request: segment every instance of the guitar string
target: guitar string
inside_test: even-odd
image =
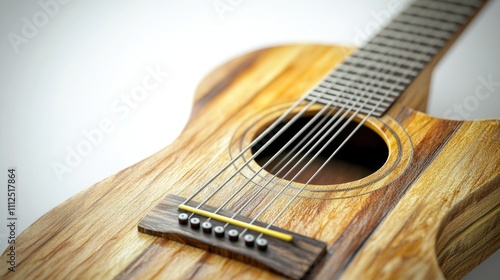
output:
[[[217,213],[225,207],[230,200],[231,200],[241,191],[262,171],[280,154],[300,136],[306,131],[309,126],[315,123],[316,119],[323,115],[323,118],[320,122],[321,123],[328,118],[330,112],[324,116],[323,114],[325,109],[329,108],[331,112],[334,108],[332,103],[338,98],[334,98],[327,103],[327,106],[323,106],[321,110],[298,132],[277,152],[276,152],[272,158],[268,160],[265,164],[260,167],[258,171],[254,173],[254,174],[251,178],[247,179],[246,183],[239,187],[237,191],[235,192],[220,205],[213,213]],[[213,191],[209,198],[216,194],[222,186],[217,189]],[[246,160],[244,166],[247,166],[252,160],[252,159]],[[259,149],[259,153],[265,150],[264,146]],[[319,125],[317,123],[313,130],[317,129]],[[327,76],[331,74],[335,70],[331,70]],[[208,218],[205,222],[209,222],[212,218]],[[231,218],[235,218],[234,214]],[[307,139],[307,136],[302,139]],[[204,203],[202,202],[199,207]],[[269,142],[273,142],[270,139]],[[336,116],[339,114],[337,112]],[[225,185],[226,182],[222,184]],[[228,225],[226,223],[225,227]]]
[[[265,228],[268,229],[277,221],[290,206],[300,194],[326,165],[344,145],[356,132],[366,121],[372,114],[376,107],[373,107],[370,113],[363,118],[363,119],[342,143],[338,147],[310,178],[300,189],[289,201],[275,217],[271,220]],[[305,167],[298,172],[299,175],[305,168],[313,159],[307,163]],[[262,238],[263,234],[262,233],[258,235],[257,239]],[[288,188],[291,183],[288,183],[284,188],[284,189]],[[269,204],[262,212],[264,212],[271,205]],[[291,180],[293,181],[297,175]],[[379,101],[380,104],[383,99]],[[256,217],[255,220],[259,217]],[[250,223],[251,224],[254,222]]]
[[[375,109],[379,107],[381,102],[384,99],[381,99],[380,102],[378,102],[377,106],[373,108],[371,112],[369,113],[372,114]],[[230,180],[233,178],[231,178],[229,179],[219,188],[214,192],[214,194],[218,192],[221,188],[222,187]],[[264,150],[264,148],[261,148],[261,150]],[[199,205],[200,207],[203,203]],[[316,98],[315,102],[317,100]],[[285,129],[281,130],[284,131],[284,130]],[[271,142],[273,141],[268,141]],[[210,198],[206,199],[207,200]]]
[[[331,74],[335,72],[335,69],[331,69],[325,76],[326,77],[322,79],[307,92],[264,131],[229,162],[206,182],[196,191],[184,201],[181,205],[185,205],[187,203],[207,187],[228,168],[232,165],[250,149],[256,145],[265,136],[274,129],[294,110],[307,98],[310,97],[311,92],[318,87],[319,84],[323,83],[326,78],[331,76]],[[283,133],[311,107],[316,104],[320,96],[314,97],[313,95],[313,99],[298,113],[284,126],[262,147],[246,161],[244,165],[240,167],[237,171],[214,191],[212,192],[211,196],[207,198],[196,207],[198,209],[203,205],[216,193],[223,187],[254,159],[268,146]],[[334,98],[329,102],[334,102]]]
[[[243,154],[254,146],[269,132],[273,130],[278,125],[311,94],[312,90],[310,90],[305,94],[291,107],[284,113],[269,127],[263,132],[251,143],[214,175],[203,185],[181,204],[185,204],[191,200],[210,184],[234,163],[238,158],[243,156]],[[287,125],[283,127],[267,142],[265,146],[260,148],[254,155],[229,178],[213,193],[217,192],[235,176],[240,171],[259,154],[279,136],[303,114],[306,112],[309,107],[317,103],[320,96],[314,97],[309,103],[299,114],[295,115],[293,119],[287,122]],[[328,77],[332,78],[331,74],[335,72],[333,68],[319,83],[311,88],[315,89]],[[199,204],[196,208],[202,207],[211,197]],[[339,81],[342,77],[333,77]],[[336,99],[332,99],[332,104]]]
[[[184,205],[191,200],[223,173],[226,169],[233,165],[235,161],[256,144],[261,141],[263,137],[274,129],[294,110],[307,98],[307,93],[300,98],[271,125],[261,134],[255,139],[244,149],[215,174],[206,182],[200,187],[191,195],[185,199],[185,201],[180,205]],[[310,104],[317,100],[309,101],[309,105]]]
[[[298,191],[288,202],[274,218],[270,221],[266,227],[268,229],[278,220],[289,207],[295,200],[300,194],[321,171],[326,165],[354,134],[366,121],[373,113],[386,97],[389,92],[389,89],[386,94],[386,95],[377,102],[377,106],[373,107],[372,109],[353,130],[343,141],[336,149],[324,162],[318,169]],[[272,204],[280,195],[277,194],[272,201],[267,204],[264,209],[259,212],[252,220],[249,224],[253,224]],[[283,188],[282,191],[286,190],[301,172],[305,169],[307,165],[311,163],[314,158],[313,158],[300,170],[298,174],[293,177]],[[392,85],[391,90],[403,79],[407,77],[407,73],[411,71],[411,68],[407,68],[403,74],[399,77],[397,82]],[[387,79],[392,71],[388,72],[383,80]],[[258,235],[257,239],[262,238],[263,234],[262,233]],[[247,231],[245,228],[241,234],[241,236]],[[388,55],[391,53],[389,52],[383,55]]]
[[[272,220],[266,227],[268,229],[272,226],[300,194],[326,165],[342,147],[366,121],[369,117],[380,104],[390,91],[387,91],[383,99],[380,99],[376,107],[372,108],[369,114],[365,116],[362,120],[351,133],[328,158],[309,179],[289,201],[282,209]],[[407,73],[411,72],[411,67],[407,67],[404,71],[398,80],[404,79],[405,77],[409,77]],[[251,224],[271,205],[273,201],[271,201],[250,223]],[[286,189],[297,176],[296,176],[282,189]],[[263,234],[262,233],[258,235],[257,239],[262,238]],[[443,46],[438,46],[438,48],[434,48],[436,52]],[[389,51],[388,53],[383,55],[384,56],[390,55],[392,53]],[[398,82],[393,84],[391,88],[394,88]],[[306,166],[298,172],[300,173],[304,170]],[[244,229],[241,235],[242,236],[247,229]],[[415,40],[407,40],[411,42],[415,42]],[[390,72],[386,74],[386,78],[387,77]],[[426,44],[424,41],[420,43]],[[308,164],[313,160],[312,158]],[[275,198],[279,196],[280,195],[276,195]]]
[[[323,109],[328,107],[332,110],[337,109],[336,115],[330,118],[326,125],[322,126],[311,139],[309,137],[312,131],[307,136],[302,139],[301,143],[305,140],[309,139],[308,143],[300,149],[301,150],[276,173],[269,179],[263,177],[267,182],[263,185],[260,188],[239,210],[232,214],[232,219],[236,216],[268,185],[289,165],[296,156],[300,155],[302,151],[312,144],[315,139],[320,136],[323,130],[329,127],[330,128],[316,143],[285,175],[285,177],[294,169],[295,169],[300,162],[311,153],[316,146],[323,141],[326,136],[330,134],[333,129],[339,125],[341,121],[343,121],[348,114],[356,105],[359,106],[357,112],[352,116],[354,116],[372,99],[368,98],[365,98],[365,102],[361,105],[359,105],[359,101],[367,93],[363,91],[360,91],[355,102],[353,97],[349,100],[353,103],[344,113],[342,117],[332,126],[329,126],[343,110],[348,103],[341,108],[334,107],[330,102],[323,107]],[[274,159],[274,157],[270,159],[242,186],[219,207],[214,213],[219,211],[232,199],[262,170]],[[315,130],[320,127],[323,121],[327,119],[329,115],[327,113],[321,122],[317,124]],[[368,87],[375,81],[369,79],[369,83],[364,85]],[[274,155],[281,153],[284,149],[283,148]],[[207,222],[211,221],[209,217],[206,221]],[[295,146],[296,149],[300,144]],[[227,222],[224,227],[228,226]],[[343,130],[343,126],[339,132]],[[289,142],[295,141],[293,139]],[[374,91],[371,95],[375,94]],[[371,63],[376,63],[372,61]]]
[[[240,213],[271,183],[275,183],[274,181],[285,169],[288,165],[292,163],[295,158],[300,155],[303,156],[281,177],[285,178],[313,151],[329,134],[342,122],[349,113],[351,109],[345,111],[343,115],[338,119],[336,119],[336,116],[329,118],[328,122],[318,131],[310,138],[304,138],[309,141],[300,148],[301,149],[277,171],[271,178],[267,178],[263,177],[267,182],[260,186],[259,190],[249,199],[247,201],[240,209],[233,214],[231,218],[233,218]],[[301,153],[307,148],[321,135],[320,139],[316,141],[314,145],[304,154]],[[342,110],[337,109],[337,114],[341,113]],[[323,131],[328,128],[328,129],[324,134]],[[335,123],[330,126],[330,124],[335,121]],[[343,130],[342,126],[339,132]],[[322,149],[318,152],[321,153]],[[334,110],[337,108],[331,108]]]
[[[222,203],[213,213],[217,213],[221,210],[238,194],[250,183],[251,183],[254,178],[270,164],[290,145],[306,131],[309,126],[314,124],[316,119],[323,115],[323,111],[331,107],[324,106],[302,129],[283,146],[282,146],[280,150],[273,155],[264,165],[260,166],[259,170],[253,174],[250,178],[248,178],[244,184],[240,186],[236,192],[235,192]],[[250,161],[244,164],[247,166]],[[209,219],[206,221],[210,221],[210,217]],[[307,136],[303,138],[304,140]],[[321,118],[324,119],[326,118]]]
[[[311,136],[314,133],[321,133],[322,129],[318,132],[315,131],[324,126],[323,124],[328,118],[335,109],[339,109],[340,108],[331,106],[329,111],[321,121],[317,123],[315,127],[304,137],[301,140],[301,141],[294,146],[293,149],[289,150],[285,156],[271,169],[269,173],[274,174],[279,167],[286,167],[289,162],[284,165],[283,164],[286,160],[293,161],[296,156],[302,152],[307,145],[303,145],[306,140],[311,139]],[[342,88],[347,88],[351,84],[349,83]],[[340,113],[340,109],[334,117],[334,118]],[[302,147],[300,151],[296,152],[299,147]],[[358,102],[361,96],[358,96]],[[289,158],[293,155],[294,155],[290,160]],[[317,137],[313,137],[312,140],[313,140]],[[373,91],[373,88],[369,89]],[[326,106],[330,106],[328,103]],[[369,84],[364,85],[368,86]],[[266,178],[262,176],[264,179]],[[280,173],[280,171],[277,172]]]
[[[294,157],[284,166],[270,179],[263,177],[267,181],[265,185],[261,186],[259,190],[249,199],[247,201],[238,211],[233,214],[231,218],[233,218],[237,215],[251,202],[252,202],[255,197],[260,194],[260,192],[280,174],[289,163],[307,147],[314,141],[317,135],[310,140],[306,145],[302,147],[300,151],[296,153]],[[317,145],[323,141],[325,136],[330,134],[332,129],[337,126],[339,122],[337,122],[318,142],[290,169],[284,177],[286,177],[291,171],[297,167],[299,163],[305,159],[308,155]],[[381,80],[376,80],[372,79],[367,81],[369,82],[363,85],[366,90],[370,91],[374,91],[369,95],[374,96],[376,92],[376,88],[371,87],[372,83],[376,83],[380,86],[382,86]],[[386,90],[386,96],[380,100],[370,113],[371,114],[377,109],[385,98],[387,98],[387,93],[392,89]],[[369,64],[365,65],[367,67],[362,70],[367,70],[372,68],[370,67],[376,64],[376,59],[372,59]],[[359,114],[359,110],[364,106],[360,106],[357,111],[353,116],[353,117]],[[367,98],[364,105],[371,100],[371,98]],[[389,75],[391,72],[386,74],[385,78],[390,77]],[[360,76],[356,78],[360,78],[362,74],[356,73]],[[358,102],[359,98],[363,95],[358,95]],[[347,84],[345,88],[348,88],[349,84]],[[316,133],[321,133],[323,129]],[[354,102],[351,108],[355,106]],[[324,128],[329,127],[326,124]],[[234,197],[234,195],[229,198],[230,199]],[[345,126],[341,128],[342,131]],[[308,138],[306,136],[303,140]],[[322,152],[323,148],[318,154]],[[361,81],[363,84],[366,80],[365,81]],[[300,144],[295,147],[296,149]],[[394,85],[400,82],[398,81]],[[328,144],[324,145],[328,147]],[[292,182],[295,179],[291,179]],[[272,202],[268,203],[272,205]],[[342,121],[345,116],[344,114]],[[351,118],[349,122],[353,119]],[[289,153],[287,156],[291,155]],[[239,192],[241,190],[241,189],[237,191]],[[351,80],[351,82],[353,81],[355,80]],[[340,112],[341,110],[337,111]],[[228,224],[224,225],[227,226]]]
[[[274,160],[274,156],[262,167],[260,168],[259,172],[258,172],[241,187],[239,189],[236,193],[232,193],[234,194],[224,202],[214,213],[216,213],[219,211],[250,182],[251,182],[251,180],[273,160]],[[207,201],[214,195],[235,176],[239,171],[238,169],[233,175],[214,191],[213,191],[211,195],[202,202],[199,204],[197,208],[201,207]],[[328,131],[330,131],[340,123],[340,121],[344,119],[348,112],[349,113],[356,105],[356,103],[352,103],[351,107],[342,117],[342,119],[335,123],[335,125]],[[368,98],[367,98],[362,106],[359,106],[359,107],[355,115],[354,115],[348,120],[350,121],[353,117],[359,113],[359,112],[363,107],[365,105],[372,99]],[[372,82],[376,82],[377,81],[370,80],[368,84],[365,85],[367,86],[371,85]],[[358,95],[358,101],[364,94],[365,93],[361,92],[362,95]],[[287,145],[281,149],[278,153],[280,153],[289,145]],[[250,158],[245,164],[244,166],[245,166],[254,158]],[[265,147],[261,147],[259,151],[258,150],[259,153],[265,149]],[[295,138],[292,138],[287,144],[293,142]],[[268,183],[272,182],[272,179],[268,181],[264,187],[268,185]],[[375,63],[377,62],[371,60],[370,65]],[[366,71],[371,67],[366,67],[368,68],[364,68],[362,69]],[[371,93],[372,98],[375,93],[375,91]],[[372,109],[374,110],[379,107],[377,106]],[[334,99],[333,99],[328,103],[332,103]],[[338,111],[340,112],[344,109],[342,108]],[[238,214],[233,214],[233,218]],[[210,217],[206,221],[206,222],[210,221]],[[327,76],[331,77],[331,73]],[[252,200],[249,200],[246,205],[251,201]],[[349,82],[351,83],[355,81],[354,80]],[[327,134],[321,139],[324,139],[324,137],[329,134]],[[360,76],[362,74],[356,73]],[[304,131],[302,130],[301,130],[300,134]],[[329,107],[332,104],[328,104]],[[272,141],[270,140],[267,144]],[[324,106],[323,108],[324,108],[328,106]],[[346,126],[343,126],[342,128],[342,129]],[[280,131],[283,132],[284,130]],[[333,72],[335,71],[330,71]],[[338,80],[341,78],[337,79]],[[347,90],[347,85],[346,88]]]
[[[281,159],[279,163],[276,164],[274,168],[270,171],[270,173],[274,173],[279,166],[286,160],[290,157],[290,155],[295,153],[296,149],[301,146],[303,142],[307,139],[307,135],[305,138],[303,138],[301,142],[296,145],[293,149],[289,151],[287,155]],[[402,64],[408,66],[412,67],[422,65],[422,64],[415,63],[413,62],[409,62],[408,65],[404,64],[404,63]],[[386,61],[379,59],[374,59],[374,63],[381,62],[383,63],[388,61]],[[354,56],[358,53],[354,54],[353,54],[352,58],[355,58],[352,60],[357,60],[359,57]],[[395,62],[394,65],[396,65],[401,62],[400,61],[396,61],[393,59],[391,60]],[[362,55],[361,58],[365,58],[372,59],[374,58],[369,56],[362,57]],[[418,34],[413,36],[419,36],[420,34],[416,33]],[[347,85],[343,87],[346,89]],[[388,59],[389,61],[392,59]],[[310,135],[311,133],[307,134]],[[389,100],[392,101],[394,100]]]
[[[332,106],[337,97],[328,102],[305,126],[298,132],[270,159],[262,166],[259,169],[249,180],[248,178],[245,184],[244,184],[235,192],[228,198],[224,202],[221,206],[214,211],[215,215],[217,213],[232,199],[242,190],[262,171],[280,154],[300,136],[310,125],[314,124],[316,118],[322,115],[324,110],[327,108],[335,108]],[[242,168],[247,166],[253,159],[257,155],[264,151],[268,145],[264,145],[249,159],[245,161],[244,165],[237,170],[233,175],[222,184],[200,203],[197,208],[201,207],[203,205],[212,197],[218,192],[232,179],[233,179]],[[333,68],[325,77],[331,77],[331,74],[336,71]],[[277,138],[272,138],[265,144],[269,144]],[[286,130],[279,131],[278,136]],[[341,77],[336,78],[336,80],[340,80],[343,76],[342,74]],[[212,218],[208,218],[205,222],[209,222]],[[328,118],[328,115],[324,115],[324,119]],[[359,96],[358,99],[359,100],[362,96]],[[339,110],[338,113],[339,113],[343,110]],[[323,82],[326,78],[322,79]],[[345,113],[343,117],[345,117]],[[234,218],[234,214],[232,218]]]
[[[305,149],[311,145],[315,139],[321,135],[324,136],[319,140],[318,140],[316,145],[309,149],[309,151],[298,161],[296,165],[289,170],[283,177],[286,177],[296,166],[299,163],[315,148],[318,143],[321,143],[327,135],[329,135],[334,128],[344,119],[356,104],[355,102],[348,111],[347,109],[338,121],[332,126],[329,125],[334,121],[343,110],[343,108],[338,108],[327,104],[323,107],[329,107],[330,111],[329,113],[337,109],[336,115],[332,116],[328,114],[323,117],[322,121],[317,124],[314,129],[309,132],[301,141],[301,142],[294,147],[294,150],[299,147],[302,146],[300,150],[283,166],[276,173],[272,172],[270,173],[274,175],[270,178],[262,177],[267,181],[264,185],[260,186],[259,191],[254,194],[237,212],[235,212],[231,218],[233,218],[243,210],[256,196],[284,170],[294,159],[302,153],[304,149]],[[360,102],[358,100],[364,96],[360,95],[357,98],[356,102]],[[328,128],[330,128],[326,133],[322,134],[323,131]],[[304,145],[301,144],[308,139],[308,142]],[[324,125],[322,125],[325,120],[329,121]],[[291,156],[291,153],[288,153],[287,156]],[[315,133],[312,138],[311,135],[312,133]],[[257,173],[261,171],[260,168]],[[238,191],[242,190],[240,188]],[[363,106],[358,107],[362,108]],[[232,197],[228,198],[231,199]]]
[[[385,93],[387,94],[383,97],[385,98],[380,99],[376,106],[372,108],[372,109],[369,113],[358,125],[344,141],[342,145],[334,152],[336,153],[347,140],[359,129],[369,116],[371,116],[375,110],[379,107],[382,102],[387,96],[388,92]],[[268,226],[269,227],[277,220],[286,209],[300,193],[319,172],[334,155],[333,153],[330,157],[318,170],[308,181],[298,193],[292,199],[282,211]],[[253,142],[252,141],[251,145],[247,146],[248,147],[234,158],[237,159],[242,156],[244,156],[242,155],[257,143],[253,143],[261,140],[258,140]],[[302,100],[306,99],[310,93],[310,92],[302,96],[304,97]],[[313,102],[316,103],[318,99],[317,97]],[[268,134],[264,132],[260,135],[265,135]],[[272,139],[272,141],[270,140],[269,139],[268,143],[273,141],[276,139]],[[263,150],[266,149],[262,147],[258,150]],[[277,121],[273,123],[278,125],[278,121]],[[280,134],[286,129],[282,129]],[[283,158],[281,162],[276,166],[279,166],[283,160]],[[289,154],[284,158],[289,157],[290,151]],[[190,198],[190,199],[196,195],[197,193]],[[359,110],[363,107],[361,107],[357,109]],[[293,149],[295,150],[298,146],[297,146]],[[405,71],[406,73],[409,69],[408,67],[407,71]],[[327,114],[326,114],[325,117],[329,115]],[[383,57],[385,54],[381,56]],[[275,125],[273,129],[276,127]],[[369,67],[365,68],[368,69]],[[249,161],[252,160],[251,158]],[[298,106],[297,104],[296,108]],[[291,110],[289,111],[294,111],[292,110]],[[308,139],[306,138],[305,138],[303,139]],[[245,166],[247,164],[246,162]],[[290,180],[293,181],[293,180],[294,179]],[[259,235],[262,236],[262,235],[263,234]],[[302,168],[303,169],[306,167]],[[287,187],[286,185],[285,188]],[[365,66],[367,66],[366,64]],[[320,94],[319,96],[321,96]],[[350,120],[352,120],[351,118]],[[301,170],[300,172],[302,172]],[[221,171],[220,173],[222,173]],[[387,78],[387,75],[386,76]],[[347,86],[346,87],[347,89]],[[267,210],[267,207],[266,208]]]
[[[311,133],[314,131],[310,131],[295,147],[288,152],[286,156],[285,156],[271,169],[270,174],[274,174],[276,170],[280,166],[282,166],[283,162],[287,160],[293,154],[295,154],[297,148],[302,146],[303,142],[310,137]],[[442,40],[450,37],[448,37],[444,36],[441,34],[437,36],[436,37],[434,33],[431,34],[435,36],[430,40]],[[408,63],[408,65],[412,67],[415,66],[423,68],[423,64],[412,62]],[[393,31],[389,29],[390,30],[384,30],[380,32],[381,34],[385,32],[395,32]],[[373,59],[373,57],[364,57],[362,58],[372,59],[375,61],[377,61],[377,59]],[[422,36],[422,34],[418,33],[417,34],[413,34],[413,36]],[[396,32],[395,35],[401,37],[402,35]],[[399,64],[400,62],[399,61],[395,61],[393,60],[395,64]],[[418,6],[418,2],[413,3],[417,6]],[[466,15],[462,14],[456,13],[459,15],[464,16]],[[425,5],[421,7],[428,8]],[[378,60],[378,61],[383,62],[385,61],[382,60]],[[317,125],[318,126],[322,124],[322,122]],[[427,32],[426,35],[429,35],[429,32]],[[359,57],[352,56],[358,59]],[[325,120],[325,118],[322,119]]]
[[[311,144],[311,142],[315,140],[324,129],[328,126],[330,122],[323,126],[323,121],[328,120],[328,115],[323,118],[322,122],[318,123],[315,128],[315,129],[310,131],[299,143],[282,158],[270,172],[272,174],[274,174],[276,170],[281,165],[280,170],[276,172],[280,174],[282,170],[299,155],[300,155],[305,148]],[[358,95],[355,102],[359,102],[360,98],[362,98],[362,95]],[[329,111],[334,111],[337,107],[331,107]],[[335,118],[341,111],[339,107],[337,114],[332,118]],[[345,117],[345,115],[351,110],[349,110],[342,116],[342,121]],[[310,141],[304,145],[303,145],[306,140]],[[285,179],[288,173],[282,176]],[[311,133],[316,133],[312,138]],[[300,147],[302,148],[297,152],[296,150]],[[289,161],[282,165],[287,159]],[[354,102],[352,106],[357,105]],[[371,101],[367,98],[367,102]],[[322,128],[318,131],[317,130],[318,128]],[[366,86],[370,86],[367,83]],[[363,106],[359,107],[363,109]],[[289,170],[290,172],[293,168]],[[317,141],[320,142],[321,140]],[[333,126],[336,127],[336,125]]]
[[[200,202],[196,208],[197,210],[201,207],[216,194],[225,186],[237,175],[254,159],[267,147],[286,130],[290,126],[302,116],[312,105],[316,104],[316,100],[312,101],[305,107],[286,124],[280,131],[260,149],[254,153],[251,158],[247,160],[245,164],[241,166],[230,176],[209,195],[201,202]],[[245,150],[249,150],[251,148],[250,145],[245,148]],[[219,173],[222,173],[226,168]],[[204,184],[207,186],[208,186],[208,184]]]
[[[379,107],[380,103],[384,100],[382,98],[379,103],[378,101],[377,107]],[[370,114],[374,113],[373,112],[376,108],[375,106]],[[384,96],[387,97],[387,96],[388,95]],[[408,68],[407,71],[409,70]],[[376,59],[375,58],[375,60],[376,60]],[[406,71],[405,70],[405,72],[406,72]],[[364,121],[363,120],[363,122],[364,122]],[[357,129],[356,128],[356,130],[357,130]],[[292,180],[293,182],[293,179]],[[270,204],[271,204],[271,203],[270,202]]]
[[[290,151],[288,153],[285,157],[281,159],[281,161],[269,172],[273,174],[276,171],[277,167],[281,165],[285,160],[289,158],[291,154],[295,153],[295,150],[300,146],[301,146],[304,140],[307,139],[307,135],[306,138],[302,139],[302,141]],[[410,66],[413,66],[420,65],[413,62],[407,64]],[[399,64],[401,62],[397,61],[394,61],[395,64]],[[354,53],[353,56],[354,58],[355,56],[355,61],[357,58]],[[419,34],[417,34],[413,36],[422,36]],[[376,60],[378,59],[373,59],[373,57],[371,57],[374,61],[378,61]],[[385,32],[385,30],[379,33],[381,33],[381,34]],[[377,60],[379,61],[384,62],[383,60]],[[371,58],[369,57],[364,57],[369,59]],[[307,134],[310,135],[310,134],[311,133]],[[386,30],[389,31],[391,30]]]
[[[284,157],[277,163],[274,166],[270,171],[269,173],[274,174],[279,167],[279,166],[283,166],[283,164],[293,153],[293,155],[297,154],[296,151],[299,147],[303,147],[305,145],[303,145],[306,140],[311,138],[312,134],[315,133],[324,126],[323,124],[328,118],[335,110],[335,106],[331,106],[328,112],[324,115],[328,117],[323,117],[315,126],[312,130],[309,131],[307,135],[302,138]],[[336,117],[337,113],[335,116],[332,117]],[[289,160],[293,160],[293,157],[292,159]]]
[[[291,184],[323,151],[355,117],[359,115],[359,110],[363,107],[359,107],[351,116],[321,148],[289,181],[257,215],[256,214],[249,224],[252,224],[281,196],[284,191],[288,189]],[[268,224],[267,228],[271,227],[272,225],[282,214],[302,191],[306,187],[308,186],[311,181],[337,153],[343,146],[371,115],[384,99],[384,97],[378,101],[376,106],[368,113],[358,125],[343,141],[329,157],[320,167],[308,180],[291,200],[287,204],[275,218],[273,218],[272,222]],[[306,155],[303,156],[301,160],[306,158],[307,154],[315,148],[315,146],[322,142],[325,137],[331,133],[333,127],[323,135],[323,136],[309,151]],[[287,173],[289,173],[298,166],[297,162]],[[245,228],[240,235],[242,237],[247,230]],[[263,237],[261,233],[258,237],[259,238]],[[374,91],[370,94],[373,95]],[[367,99],[365,103],[369,100]]]

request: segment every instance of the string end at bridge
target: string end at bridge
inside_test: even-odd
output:
[[[284,233],[274,230],[237,220],[217,214],[196,208],[183,204],[182,204],[177,207],[182,210],[200,215],[209,218],[241,227],[250,230],[285,241],[290,242],[293,240],[293,236],[289,234]]]

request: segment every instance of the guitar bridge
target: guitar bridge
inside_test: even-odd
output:
[[[311,269],[326,252],[326,243],[298,234],[274,227],[267,228],[264,223],[258,222],[250,223],[251,219],[238,215],[231,219],[232,213],[222,210],[214,215],[215,207],[205,206],[199,209],[194,207],[197,202],[192,202],[182,205],[185,199],[177,196],[168,195],[141,220],[138,226],[140,232],[176,241],[262,268],[282,275],[291,278],[297,279],[304,278]],[[245,236],[239,236],[245,231]]]

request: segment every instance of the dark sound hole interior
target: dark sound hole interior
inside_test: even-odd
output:
[[[331,132],[327,133],[328,127],[317,138],[312,139],[318,132],[317,124],[323,119],[320,117],[293,141],[288,147],[266,166],[266,170],[280,178],[302,183],[306,183],[317,171],[354,129],[359,123],[351,122],[340,132],[330,144],[326,144],[343,124],[339,124]],[[385,163],[388,156],[388,149],[386,144],[380,136],[367,127],[362,126],[335,155],[325,166],[309,183],[317,185],[338,184],[358,180],[371,174],[380,168]],[[305,117],[296,121],[265,148],[263,148],[270,140],[286,123],[284,122],[270,132],[251,149],[253,154],[262,149],[256,158],[258,165],[263,166],[283,147],[313,118]],[[301,172],[297,174],[325,144],[326,148]],[[323,126],[327,123],[328,119],[321,124]],[[322,141],[319,139],[326,134]],[[317,143],[316,147],[311,149]]]

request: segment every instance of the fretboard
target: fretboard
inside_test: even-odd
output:
[[[308,100],[330,105],[374,116],[381,116],[410,85],[427,66],[435,63],[446,49],[475,15],[485,2],[481,0],[419,0],[414,2],[381,31],[340,65],[329,73],[307,96]]]

